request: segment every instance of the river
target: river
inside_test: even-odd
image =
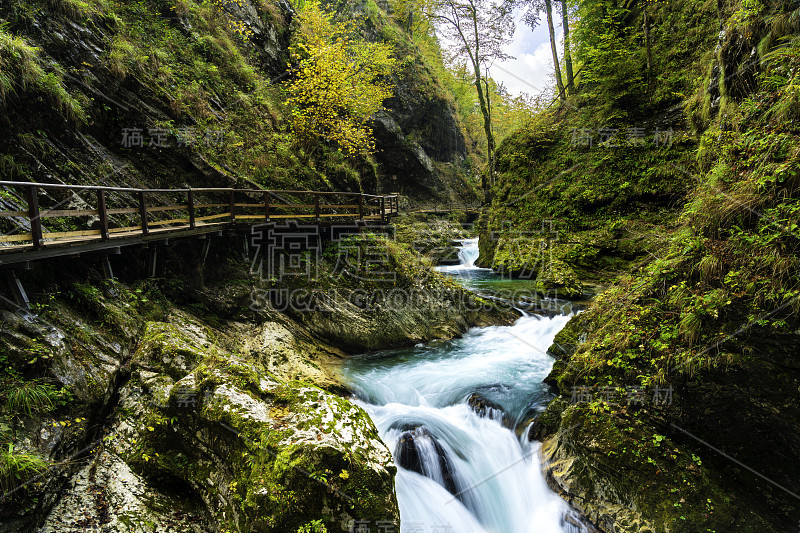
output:
[[[539,458],[539,443],[527,441],[527,429],[533,414],[542,410],[552,396],[542,382],[552,367],[553,359],[544,352],[570,317],[562,313],[551,316],[524,316],[511,326],[474,328],[458,339],[431,342],[411,348],[378,352],[349,359],[340,371],[354,392],[358,403],[369,413],[398,466],[396,489],[401,517],[401,533],[468,533],[575,532],[586,531],[576,514],[546,485]],[[505,283],[489,271],[475,267],[477,240],[465,241],[459,254],[461,265],[438,269],[458,278],[468,287],[491,291],[491,285]]]

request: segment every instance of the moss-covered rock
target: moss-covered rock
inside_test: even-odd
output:
[[[647,411],[614,407],[598,402],[567,405],[563,402],[546,414],[542,436],[556,428],[556,432],[544,440],[542,451],[547,477],[552,487],[593,523],[604,531],[647,532],[743,531],[754,532],[772,530],[770,525],[751,510],[738,505],[733,496],[701,467],[702,460],[678,442],[660,433]]]
[[[405,244],[422,255],[430,259],[432,264],[451,265],[459,263],[458,251],[459,241],[471,237],[470,233],[462,227],[461,223],[451,219],[425,213],[416,213],[403,216],[395,220],[395,239],[399,242]]]
[[[399,521],[393,486],[394,468],[390,454],[380,440],[377,431],[365,411],[346,400],[303,382],[281,382],[256,362],[212,347],[187,326],[172,324],[139,348],[148,353],[159,346],[161,354],[177,343],[193,355],[197,365],[178,381],[134,367],[134,380],[122,391],[115,449],[134,470],[158,486],[186,486],[201,501],[217,526],[238,531],[293,531],[310,520],[321,520],[329,531],[346,530],[355,519]],[[161,372],[172,373],[175,369],[170,362],[162,364]],[[176,335],[164,334],[167,328]],[[147,361],[137,356],[134,361]]]
[[[460,286],[455,280],[432,269],[429,263],[404,244],[371,234],[363,234],[346,244],[345,249],[353,249],[347,257],[358,256],[359,261],[347,261],[337,254],[318,263],[320,272],[316,280],[288,280],[281,285],[291,294],[302,294],[304,306],[290,306],[286,313],[303,326],[314,336],[350,353],[409,345],[438,338],[454,338],[471,327],[512,323],[519,315],[507,306],[482,298]]]

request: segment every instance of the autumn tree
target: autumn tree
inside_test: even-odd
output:
[[[484,73],[494,60],[500,60],[510,57],[502,50],[513,34],[514,24],[510,9],[503,4],[487,0],[438,0],[431,12],[431,17],[437,27],[444,35],[446,42],[452,43],[451,50],[453,58],[466,61],[471,72],[484,124],[484,129],[487,140],[487,173],[490,183],[493,178],[495,142],[493,133],[488,91]]]
[[[292,110],[291,120],[296,135],[303,140],[320,139],[333,144],[346,155],[368,154],[375,150],[369,119],[382,108],[383,101],[392,96],[394,87],[388,80],[396,65],[391,46],[384,43],[367,42],[358,37],[351,24],[336,21],[315,2],[308,2],[299,16],[301,29],[295,34],[290,49],[295,77],[288,85],[288,104]]]

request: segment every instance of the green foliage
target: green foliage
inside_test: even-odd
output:
[[[33,381],[14,381],[5,385],[0,393],[0,397],[4,398],[5,402],[4,409],[11,417],[29,416],[35,413],[53,409],[62,395],[63,391],[49,384]]]
[[[327,529],[324,524],[322,520],[314,520],[300,527],[297,531],[297,533],[327,533]]]
[[[5,29],[6,24],[0,24],[0,101],[6,106],[8,99],[20,93],[31,92],[41,94],[47,97],[54,108],[58,109],[66,118],[75,122],[86,122],[85,111],[77,98],[68,92],[63,83],[63,72],[59,66],[47,67],[40,55],[40,49],[27,43],[25,39],[13,35]]]
[[[652,67],[651,81],[648,85],[647,54],[643,30],[644,2],[620,2],[616,0],[581,0],[578,4],[578,14],[571,37],[575,47],[574,57],[580,69],[578,80],[580,91],[576,103],[584,108],[585,122],[593,121],[593,125],[616,124],[645,119],[653,113],[679,103],[692,90],[703,59],[698,53],[711,49],[716,38],[717,17],[716,6],[709,2],[697,2],[693,0],[657,1],[646,1],[650,32]]]
[[[307,3],[300,17],[301,28],[296,34],[291,50],[292,59],[296,64],[296,79],[288,85],[289,98],[286,103],[292,108],[292,121],[295,133],[302,139],[320,138],[334,144],[340,150],[349,155],[368,154],[374,151],[374,142],[368,120],[382,108],[382,102],[393,94],[393,85],[385,80],[394,70],[396,64],[390,44],[366,42],[357,36],[351,24],[337,22],[316,3]]]
[[[0,490],[4,495],[15,489],[32,477],[43,473],[46,469],[48,464],[43,458],[36,454],[16,450],[14,445],[9,443],[7,448],[0,452]]]

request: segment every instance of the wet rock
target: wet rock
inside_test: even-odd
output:
[[[120,417],[115,420],[115,451],[133,471],[161,490],[182,486],[198,496],[204,510],[218,528],[253,531],[295,530],[311,520],[322,519],[329,531],[338,531],[339,523],[354,520],[398,520],[393,484],[394,468],[391,457],[367,414],[349,401],[299,381],[286,382],[267,372],[257,360],[237,355],[212,342],[198,331],[196,324],[189,320],[170,322],[171,327],[141,345],[139,351],[160,353],[177,343],[185,351],[191,353],[195,366],[176,381],[171,378],[176,369],[168,362],[136,353],[132,381],[121,393]],[[140,385],[142,395],[131,390]],[[148,367],[135,367],[140,361]],[[283,497],[291,491],[290,501]]]
[[[459,491],[452,464],[446,452],[442,446],[425,426],[420,426],[413,430],[404,432],[398,439],[394,455],[396,464],[402,468],[413,471],[430,478],[439,483],[450,493],[459,496]]]
[[[478,416],[488,418],[499,421],[504,427],[511,429],[513,426],[509,418],[500,406],[494,402],[479,394],[471,394],[467,402],[468,404]]]

